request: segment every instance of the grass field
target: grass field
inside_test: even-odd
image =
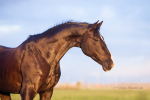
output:
[[[55,89],[54,92],[53,96],[51,100],[150,100],[150,90],[67,90],[59,89]],[[15,94],[11,94],[12,98],[12,100],[21,100],[20,95]],[[34,100],[39,100],[39,95],[37,95]]]

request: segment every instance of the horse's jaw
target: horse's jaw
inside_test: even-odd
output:
[[[104,71],[106,72],[111,70],[114,66],[114,63],[112,58],[108,63],[108,61],[104,61],[98,60],[96,57],[92,56],[94,57],[90,57],[99,64],[102,65]]]

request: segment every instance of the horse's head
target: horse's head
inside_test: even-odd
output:
[[[96,23],[92,24],[89,25],[87,31],[84,33],[81,44],[81,48],[85,55],[89,56],[90,57],[97,62],[102,65],[104,71],[111,70],[114,65],[114,64],[111,53],[109,51],[104,41],[104,38],[100,35],[99,31],[101,24],[102,26],[103,21],[99,23],[98,24],[98,20]]]

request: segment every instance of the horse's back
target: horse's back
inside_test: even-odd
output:
[[[5,49],[9,49],[9,47],[1,46],[0,47],[0,52]]]
[[[10,92],[15,93],[19,92],[20,90],[22,80],[21,71],[20,67],[22,54],[20,50],[17,50],[17,48],[10,48],[2,46],[0,46],[0,91],[6,92]]]

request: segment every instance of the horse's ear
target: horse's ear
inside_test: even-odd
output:
[[[99,20],[93,24],[92,23],[89,27],[90,32],[92,30],[95,30],[97,27]]]
[[[101,21],[98,25],[97,23],[97,27],[100,28],[101,24],[102,26],[103,21]]]

